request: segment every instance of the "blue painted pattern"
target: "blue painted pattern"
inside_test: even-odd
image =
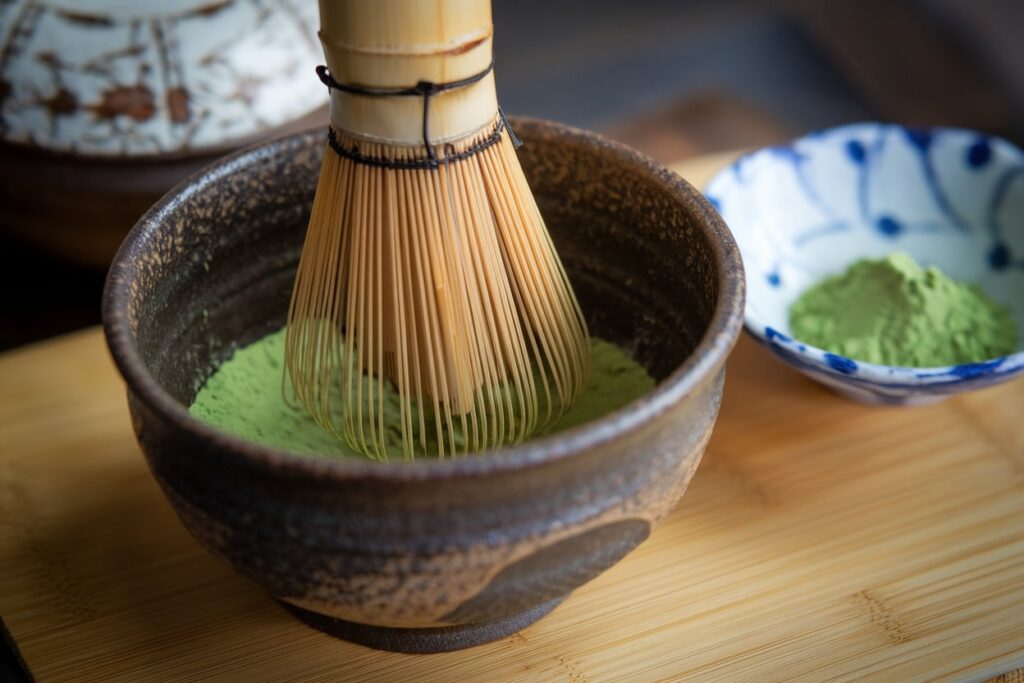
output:
[[[987,136],[982,136],[967,149],[966,164],[974,170],[980,169],[988,164],[992,157],[992,148]]]
[[[839,372],[845,374],[856,374],[859,365],[851,359],[832,353],[825,353],[824,358],[830,367]]]
[[[816,132],[785,145],[764,149],[742,158],[711,180],[706,192],[736,237],[744,259],[748,281],[746,324],[748,332],[784,360],[809,376],[857,400],[885,404],[914,403],[1003,381],[1024,372],[1024,152],[998,137],[972,131],[947,128],[910,128],[889,124],[867,123]],[[940,368],[909,368],[878,365],[847,358],[793,339],[788,333],[788,306],[807,286],[862,257],[877,257],[896,250],[908,252],[924,265],[936,265],[957,279],[981,284],[993,298],[1010,307],[1021,331],[1021,350],[1006,357]]]

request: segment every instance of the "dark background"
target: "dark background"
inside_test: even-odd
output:
[[[496,70],[500,97],[506,112],[546,117],[605,132],[666,162],[706,152],[769,144],[818,128],[863,119],[963,126],[1000,134],[1020,144],[1024,137],[1024,0],[495,0]],[[0,232],[0,350],[98,323],[103,271],[69,265],[20,244]]]

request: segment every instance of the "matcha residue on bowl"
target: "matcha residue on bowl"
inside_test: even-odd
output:
[[[189,409],[191,415],[226,432],[251,441],[301,454],[331,457],[365,457],[341,440],[324,430],[299,405],[290,405],[282,394],[282,380],[285,333],[282,329],[238,350],[218,368],[198,393]],[[614,344],[595,338],[591,338],[591,380],[577,403],[556,422],[533,436],[539,436],[567,429],[601,417],[650,391],[655,383],[645,369]],[[385,415],[399,415],[399,399],[394,387],[384,382]],[[401,459],[402,452],[400,431],[396,428],[388,432],[388,451],[396,455],[391,459]]]
[[[982,361],[1013,353],[1017,346],[1017,330],[1009,310],[991,299],[977,285],[957,282],[934,267],[924,268],[905,253],[893,253],[883,259],[857,261],[842,274],[828,278],[807,290],[790,308],[790,329],[795,338],[831,352],[857,360],[893,366],[934,367]]]

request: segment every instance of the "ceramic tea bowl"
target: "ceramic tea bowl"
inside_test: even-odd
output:
[[[239,440],[192,419],[185,409],[210,373],[238,347],[282,325],[324,147],[324,131],[290,136],[230,157],[180,186],[144,216],[123,244],[110,270],[104,302],[104,323],[110,350],[127,384],[132,423],[150,468],[182,522],[204,547],[284,603],[303,620],[332,634],[378,648],[409,652],[442,651],[466,647],[508,635],[546,614],[573,590],[603,572],[643,541],[680,498],[699,461],[719,410],[725,360],[741,329],[744,284],[740,255],[727,229],[705,199],[687,183],[626,148],[589,133],[542,121],[518,120],[513,123],[526,142],[519,153],[594,334],[624,345],[660,382],[648,395],[595,422],[526,444],[451,460],[393,463],[301,456]]]
[[[780,147],[764,149],[741,158],[710,181],[705,192],[735,234],[745,261],[748,293],[745,316],[745,329],[785,362],[849,398],[866,403],[889,404],[928,403],[956,393],[999,383],[1024,372],[1024,152],[1002,139],[976,132],[949,128],[918,129],[889,124],[860,123],[814,133]],[[954,366],[926,368],[885,366],[842,357],[793,338],[788,325],[788,308],[807,287],[863,258],[878,258],[894,251],[905,251],[923,265],[934,265],[957,280],[976,283],[993,299],[1011,309],[1021,339],[1016,353]]]

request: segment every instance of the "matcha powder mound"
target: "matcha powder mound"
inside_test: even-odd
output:
[[[862,260],[852,264],[844,274],[828,278],[806,291],[790,308],[790,328],[796,338],[834,353],[858,360],[887,365],[931,367],[982,361],[1011,353],[1017,348],[1017,330],[1009,310],[995,302],[975,285],[956,282],[934,267],[923,268],[905,253],[894,253],[882,260]]]
[[[282,393],[282,380],[285,333],[282,329],[236,351],[209,379],[197,395],[189,410],[193,416],[225,431],[249,440],[303,454],[333,457],[363,457],[342,440],[321,429],[305,410],[284,400]],[[601,417],[650,391],[656,384],[645,370],[623,350],[608,342],[591,338],[591,378],[579,401],[554,424],[534,436],[540,436],[572,427]],[[385,436],[392,459],[401,460],[401,434],[399,424],[400,398],[390,383],[383,383]]]

